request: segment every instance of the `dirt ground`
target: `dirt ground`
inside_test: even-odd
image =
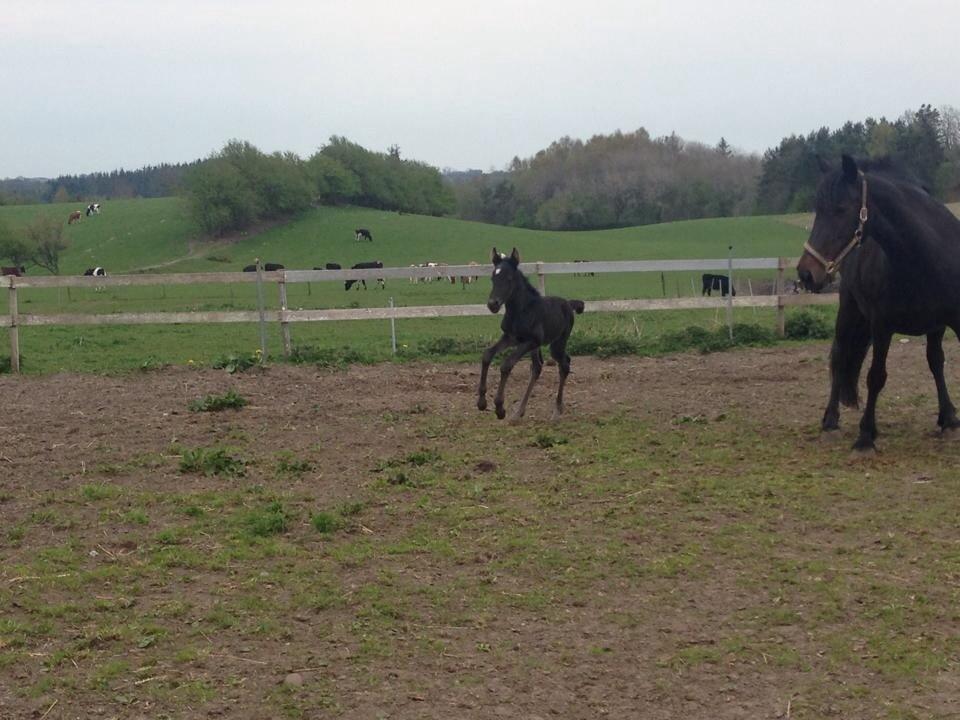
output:
[[[6,537],[0,551],[0,718],[317,717],[388,718],[591,718],[960,717],[957,615],[946,610],[877,627],[895,633],[929,625],[930,659],[920,668],[889,669],[868,632],[831,654],[829,641],[873,602],[868,586],[840,585],[830,603],[798,587],[792,615],[761,623],[757,609],[779,602],[788,560],[812,577],[834,576],[845,551],[870,555],[858,567],[891,568],[874,544],[883,534],[864,510],[861,484],[882,486],[868,501],[882,514],[930,489],[943,504],[956,497],[956,450],[935,432],[935,395],[920,340],[892,347],[889,383],[880,404],[880,456],[849,460],[858,414],[845,410],[838,440],[822,440],[817,429],[827,389],[825,344],[655,358],[574,359],[565,419],[548,423],[557,370],[547,367],[521,426],[513,428],[474,408],[478,366],[425,364],[356,366],[340,371],[281,365],[241,374],[182,368],[115,376],[0,377],[0,516]],[[234,546],[233,525],[187,525],[180,502],[199,504],[210,519],[219,507],[246,509],[264,487],[301,512],[286,534],[209,567],[205,561]],[[932,605],[946,609],[957,594],[956,570],[915,564],[928,543],[957,544],[946,524],[910,533],[900,578],[931,584]],[[178,465],[183,447],[235,446],[248,462],[244,478],[187,474]],[[709,500],[729,475],[772,479],[771,492],[792,499],[791,484],[812,490],[820,518],[797,505],[736,493]],[[310,525],[308,508],[340,508],[354,501],[364,504],[350,530],[325,540]],[[241,411],[190,412],[188,402],[232,388],[250,402]],[[755,503],[767,529],[754,553],[720,543],[753,521]],[[279,456],[308,461],[309,471],[283,475],[274,470]],[[430,476],[409,453],[427,449],[441,459]],[[949,346],[948,379],[957,387],[960,348]],[[649,570],[632,575],[614,560],[625,553]],[[158,564],[163,544],[185,553],[179,563]],[[516,400],[527,372],[523,364],[506,394]],[[802,560],[807,549],[824,561],[820,569]],[[694,508],[679,504],[689,491],[701,494]],[[326,587],[336,600],[307,603]],[[766,467],[763,457],[779,453],[784,458]]]

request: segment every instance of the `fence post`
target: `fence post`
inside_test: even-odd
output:
[[[287,301],[287,292],[285,278],[285,270],[280,271],[280,280],[278,281],[280,305],[280,322],[284,356],[289,359],[291,353],[291,341],[289,323],[286,319]]]
[[[778,257],[778,265],[776,285],[777,303],[777,335],[781,338],[785,338],[785,328],[784,281],[784,274],[787,258]]]
[[[733,247],[731,244],[728,248],[728,281],[727,308],[727,318],[729,338],[733,341],[733,304],[734,284],[732,264],[732,259]]]
[[[17,290],[15,282],[15,276],[9,277],[9,311],[11,323],[9,330],[10,349],[11,369],[12,373],[19,374],[20,370],[19,332],[18,323],[18,305]]]
[[[397,352],[396,326],[395,321],[395,309],[394,298],[390,296],[389,303],[389,307],[392,309],[390,321],[391,325],[391,334],[392,354],[395,356]]]
[[[259,329],[261,356],[260,360],[261,364],[265,363],[267,359],[266,332],[265,315],[263,287],[262,264],[260,258],[256,258],[256,275],[257,297],[259,316]]]
[[[538,261],[537,264],[538,286],[541,295],[545,295],[545,276],[542,270],[542,262]]]

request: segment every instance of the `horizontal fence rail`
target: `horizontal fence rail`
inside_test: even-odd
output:
[[[484,276],[490,271],[490,265],[437,265],[367,269],[303,270],[140,275],[45,277],[1,276],[0,287],[9,291],[9,314],[0,318],[0,327],[9,328],[12,370],[19,372],[19,327],[44,326],[252,323],[280,323],[286,353],[290,352],[289,324],[303,322],[486,316],[490,311],[482,304],[369,308],[290,310],[286,305],[286,283],[297,283],[387,279],[443,279]],[[158,312],[89,314],[35,314],[19,312],[17,290],[38,288],[89,288],[184,285],[243,284],[278,284],[280,291],[280,309],[241,311]],[[778,333],[784,334],[784,309],[791,306],[836,304],[837,294],[784,294],[784,272],[796,264],[797,258],[770,258],[629,261],[542,262],[522,263],[520,268],[529,275],[537,275],[541,291],[547,275],[571,274],[696,271],[777,270],[777,282],[774,295],[606,300],[584,302],[586,312],[619,312],[636,311],[762,307],[777,308]]]

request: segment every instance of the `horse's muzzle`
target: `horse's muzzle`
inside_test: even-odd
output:
[[[487,306],[491,313],[496,314],[500,310],[501,304],[499,301],[490,299],[487,303]]]
[[[814,293],[819,293],[824,286],[827,280],[826,276],[822,281],[817,281],[814,276],[814,273],[807,269],[798,269],[798,278],[805,289]]]

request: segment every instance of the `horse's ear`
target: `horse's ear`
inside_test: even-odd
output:
[[[516,247],[514,247],[511,254],[510,258],[511,262],[515,264],[515,265],[519,265],[520,261],[520,255]]]
[[[852,184],[857,181],[859,169],[855,160],[850,156],[845,153],[842,157],[842,168],[844,179],[847,182]]]
[[[816,154],[816,160],[820,171],[824,174],[831,172],[833,169],[831,165],[824,157],[819,154]]]
[[[501,259],[500,254],[495,246],[494,246],[492,250],[492,261],[495,266]]]

